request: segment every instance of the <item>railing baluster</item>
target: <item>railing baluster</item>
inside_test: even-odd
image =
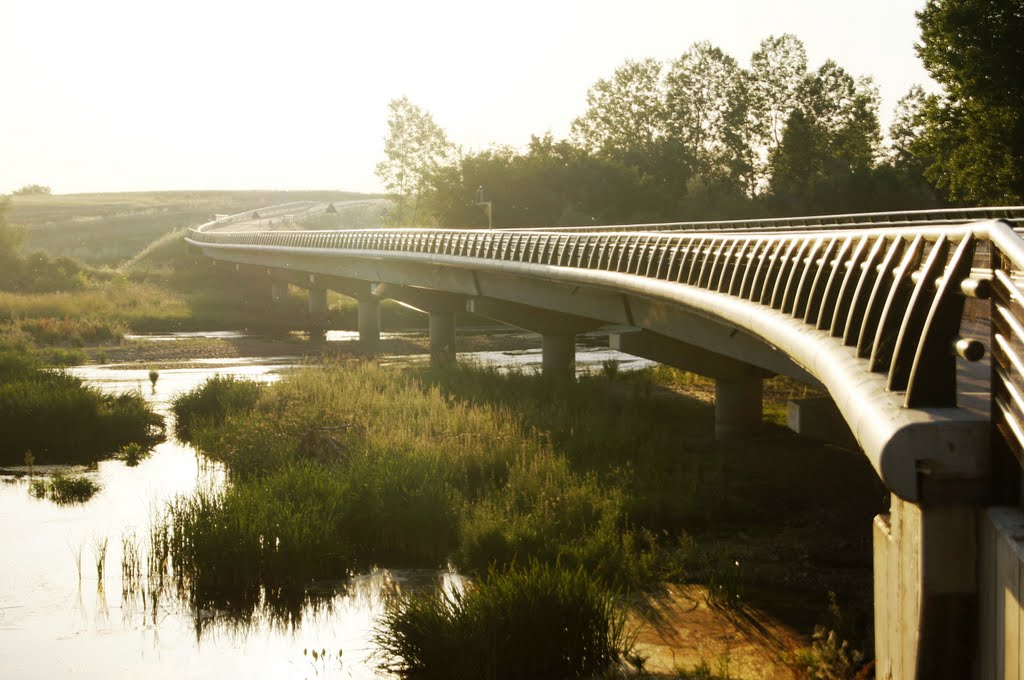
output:
[[[961,287],[963,281],[970,276],[976,243],[973,234],[968,233],[961,241],[944,271],[943,278],[935,294],[918,342],[907,384],[904,404],[907,408],[946,407],[956,406],[956,359],[953,349],[954,344],[959,335],[965,300]]]
[[[757,242],[749,239],[741,239],[740,246],[733,263],[733,267],[728,284],[724,292],[728,294],[742,297],[740,290],[744,276],[747,269],[749,257]]]
[[[887,240],[880,236],[875,241],[862,264],[859,278],[850,303],[848,312],[841,336],[843,344],[847,346],[855,345],[860,332],[873,285],[878,276],[878,262]]]
[[[809,293],[811,284],[818,269],[818,260],[820,253],[826,246],[825,241],[821,238],[817,238],[812,241],[802,264],[799,275],[794,281],[795,285],[787,284],[787,289],[784,296],[782,312],[799,318],[803,317]]]
[[[889,290],[879,321],[869,359],[868,370],[874,372],[888,370],[899,331],[903,321],[900,314],[906,307],[906,302],[914,290],[909,274],[919,260],[923,246],[923,238],[918,234],[907,249],[893,276],[893,282]]]
[[[889,368],[887,387],[890,391],[906,391],[919,343],[923,341],[925,325],[936,296],[936,281],[944,271],[950,247],[949,239],[943,234],[932,246],[907,305],[897,338]],[[957,330],[962,312],[962,297],[960,297],[961,306],[955,320]],[[952,354],[951,345],[945,348],[947,354]],[[953,389],[953,400],[955,404],[955,375]],[[943,332],[937,328],[936,333]]]

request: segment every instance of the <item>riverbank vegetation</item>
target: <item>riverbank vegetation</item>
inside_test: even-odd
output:
[[[36,466],[63,463],[91,463],[114,453],[122,446],[135,441],[148,449],[163,437],[163,423],[138,393],[110,395],[84,385],[82,380],[63,372],[43,370],[40,360],[29,350],[0,345],[0,465],[23,465],[29,456]]]
[[[768,425],[767,439],[754,452],[713,443],[709,406],[663,386],[675,378],[660,371],[584,377],[574,383],[552,383],[540,377],[462,366],[445,369],[388,369],[369,363],[331,362],[248,392],[238,381],[219,381],[180,398],[180,409],[191,414],[189,436],[202,452],[226,465],[231,483],[221,491],[204,490],[171,504],[157,533],[168,536],[168,555],[180,594],[198,607],[211,606],[242,622],[265,604],[275,616],[294,621],[303,605],[316,598],[306,586],[372,566],[453,566],[482,580],[501,573],[513,579],[532,565],[570,575],[582,568],[596,589],[638,595],[670,582],[706,583],[711,605],[739,611],[761,595],[784,588],[803,603],[808,631],[833,589],[864,619],[863,602],[870,602],[870,541],[864,536],[851,548],[848,536],[866,532],[883,499],[869,468],[857,455],[810,445]],[[426,599],[395,608],[391,622],[415,627],[420,616],[459,618],[453,601]],[[795,557],[782,547],[823,532],[836,534],[817,539],[821,555]],[[813,564],[839,555],[864,570],[859,580]],[[844,492],[822,483],[814,469],[843,467]],[[864,649],[867,628],[854,626],[846,634]],[[228,395],[246,391],[235,407]],[[791,469],[810,471],[792,480]],[[851,508],[850,495],[862,495]]]

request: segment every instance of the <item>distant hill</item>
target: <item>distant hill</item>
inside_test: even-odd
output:
[[[297,201],[337,201],[368,200],[372,202],[347,208],[341,216],[343,225],[349,228],[370,228],[380,226],[388,204],[381,195],[333,191],[168,191],[164,192],[142,192],[12,196],[7,214],[9,221],[27,227],[28,237],[24,252],[41,250],[53,256],[66,255],[94,265],[116,265],[137,255],[148,245],[168,232],[208,221],[216,214],[230,214],[269,205]]]

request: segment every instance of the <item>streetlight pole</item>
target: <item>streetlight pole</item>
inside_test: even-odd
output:
[[[492,201],[488,201],[484,200],[484,187],[480,186],[478,189],[477,199],[479,200],[474,204],[485,208],[488,219],[488,230],[493,229],[492,212]]]

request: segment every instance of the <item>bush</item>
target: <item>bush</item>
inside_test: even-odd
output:
[[[177,397],[172,404],[172,411],[176,417],[175,430],[176,435],[182,442],[192,442],[192,429],[199,422],[211,426],[220,426],[228,415],[250,410],[255,406],[263,387],[261,383],[229,376],[215,375],[200,386]]]
[[[614,597],[581,569],[573,570],[533,562],[529,566],[489,571],[486,576],[463,592],[432,591],[412,594],[391,604],[373,639],[388,669],[406,677],[427,680],[434,678],[491,678],[495,680],[587,678],[606,670],[631,648],[625,629],[625,615],[617,608]]]
[[[39,371],[38,359],[22,352],[0,349],[0,464],[20,464],[27,450],[33,451],[38,464],[94,462],[114,452],[129,442],[137,442],[150,446],[162,437],[163,422],[138,393],[110,395],[84,385],[81,379],[62,372]]]
[[[84,503],[91,499],[102,488],[90,478],[82,475],[66,476],[58,473],[50,481],[40,480],[32,480],[29,491],[38,498],[48,497],[57,504],[63,505],[75,503]]]

